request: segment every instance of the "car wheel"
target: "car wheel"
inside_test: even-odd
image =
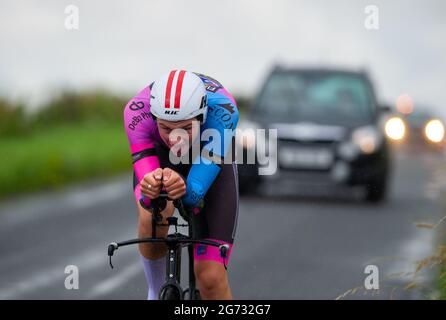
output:
[[[253,177],[249,179],[248,178],[242,179],[239,180],[239,193],[241,196],[250,195],[256,195],[258,192],[261,181],[257,178]]]
[[[381,202],[385,200],[387,195],[387,179],[384,175],[380,177],[375,179],[371,181],[366,185],[366,189],[365,200],[369,202],[375,202],[373,203]]]

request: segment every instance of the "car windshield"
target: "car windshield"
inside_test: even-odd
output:
[[[353,74],[335,73],[290,73],[274,73],[268,80],[258,102],[256,112],[267,117],[271,121],[300,122],[312,122],[322,124],[328,124],[348,126],[357,126],[371,123],[374,113],[372,95],[370,87],[362,77]]]

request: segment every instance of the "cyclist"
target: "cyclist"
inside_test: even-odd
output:
[[[234,161],[234,133],[238,120],[238,112],[235,100],[227,90],[216,80],[207,76],[182,70],[172,70],[145,88],[127,103],[124,112],[124,121],[133,160],[134,178],[133,185],[138,211],[138,232],[140,237],[151,237],[151,214],[140,205],[140,198],[148,207],[151,199],[157,198],[163,188],[171,199],[181,199],[186,207],[190,207],[194,213],[197,239],[209,239],[229,246],[227,257],[223,260],[217,247],[201,245],[194,245],[195,272],[198,288],[202,299],[231,299],[232,296],[225,267],[231,254],[237,222],[238,208],[238,181],[236,165]],[[166,246],[162,244],[147,244],[140,244],[139,249],[149,290],[147,299],[154,300],[158,299],[158,292],[165,279],[165,264]],[[207,129],[212,129],[220,134],[219,141],[201,139],[201,134]],[[162,213],[164,220],[173,214],[175,208],[169,200],[168,205]],[[167,236],[168,227],[157,227],[157,236]],[[195,156],[192,145],[199,146],[199,152]],[[180,163],[171,159],[183,159]],[[220,146],[215,148],[215,141]]]

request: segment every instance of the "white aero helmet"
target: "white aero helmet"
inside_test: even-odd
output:
[[[205,86],[202,80],[196,74],[182,70],[174,70],[164,75],[153,84],[150,95],[150,111],[154,117],[169,121],[178,121],[190,119],[202,114],[203,123],[206,119],[207,111],[207,95]]]

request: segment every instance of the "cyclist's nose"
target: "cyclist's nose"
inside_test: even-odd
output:
[[[178,146],[182,146],[186,144],[188,140],[187,137],[183,136],[177,136],[175,137],[169,136],[169,142],[170,146],[176,145]]]

